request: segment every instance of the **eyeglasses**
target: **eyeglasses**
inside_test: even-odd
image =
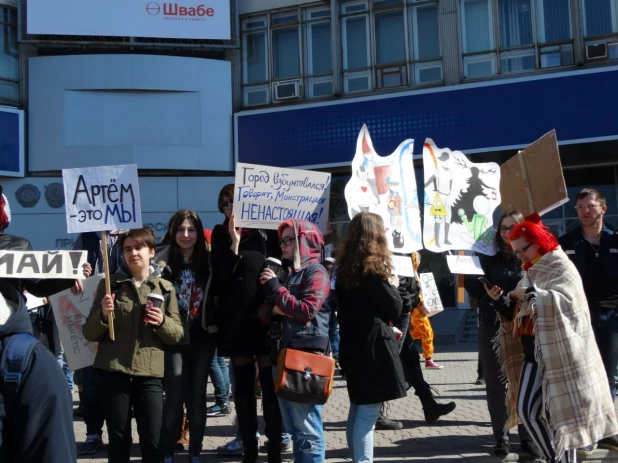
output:
[[[518,250],[513,250],[514,254],[517,256],[523,255],[534,243],[530,243]]]
[[[578,205],[574,206],[574,208],[576,211],[585,210],[585,211],[592,210],[598,207],[602,207],[601,206],[600,204],[596,204],[588,203],[590,204],[582,205]]]
[[[233,202],[229,201],[222,201],[220,204],[221,209],[226,210],[233,207]]]
[[[502,233],[510,233],[512,231],[514,227],[512,226],[510,227],[499,227],[499,232]]]
[[[279,239],[279,242],[280,246],[286,246],[284,247],[290,246],[290,244],[297,238],[291,237],[286,237]]]

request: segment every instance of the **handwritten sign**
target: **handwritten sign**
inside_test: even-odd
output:
[[[81,278],[82,274],[82,267],[87,261],[87,251],[0,251],[0,277],[6,278],[69,279]]]
[[[251,164],[237,163],[235,182],[234,205],[237,226],[251,228],[277,229],[280,223],[286,220],[295,218],[309,221],[317,225],[323,234],[327,231],[329,214],[329,202],[331,175],[327,173],[294,169],[285,169]]]
[[[462,274],[483,275],[484,273],[481,267],[479,259],[477,256],[458,256],[446,255],[447,263],[450,270],[453,274]]]
[[[430,317],[443,311],[444,309],[437,286],[435,279],[432,273],[421,273],[419,276],[419,282],[424,299],[425,309],[427,316]]]
[[[104,278],[104,274],[100,274],[83,281],[84,291],[81,295],[73,295],[70,289],[57,293],[49,298],[53,311],[59,334],[60,340],[64,348],[69,368],[73,370],[91,366],[94,362],[98,344],[87,341],[83,336],[83,326],[90,312],[99,282]]]
[[[68,169],[63,169],[63,174],[67,227],[68,233],[79,233],[83,232],[138,228],[142,227],[141,211],[137,170],[137,165],[120,165],[118,166],[106,166],[90,168]]]
[[[409,277],[415,277],[414,271],[413,264],[411,256],[402,256],[392,255],[391,259],[393,266],[393,274],[398,276]]]

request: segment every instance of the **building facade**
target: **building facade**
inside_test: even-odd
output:
[[[15,216],[9,232],[29,237],[37,248],[68,248],[74,237],[66,233],[60,174],[63,168],[126,163],[138,164],[144,220],[162,237],[170,215],[181,206],[196,209],[209,227],[221,220],[215,201],[220,186],[232,181],[235,161],[277,166],[322,169],[333,173],[330,241],[337,242],[349,223],[343,196],[359,130],[366,123],[375,146],[382,156],[391,153],[403,139],[414,138],[418,179],[422,178],[421,152],[424,138],[432,138],[436,144],[465,152],[474,162],[503,161],[553,128],[557,130],[566,182],[571,196],[582,186],[595,186],[608,196],[608,221],[618,227],[617,177],[618,127],[614,113],[618,103],[618,0],[231,0],[226,15],[220,16],[222,0],[204,2],[203,16],[177,18],[173,31],[162,18],[167,4],[144,1],[134,20],[114,27],[138,23],[154,37],[97,30],[86,36],[61,19],[50,17],[43,34],[29,22],[42,0],[0,0],[0,179]],[[435,273],[446,306],[455,306],[455,285],[442,255],[428,253],[423,265]],[[560,234],[578,224],[572,202],[543,218]],[[219,21],[216,38],[183,31],[193,21]],[[173,4],[189,15],[198,2],[179,0]],[[221,24],[229,28],[229,38],[220,39]],[[212,17],[205,13],[213,4]]]
[[[557,131],[565,177],[570,198],[583,186],[595,186],[608,197],[608,223],[618,226],[617,180],[618,128],[614,114],[618,98],[618,2],[614,0],[348,0],[313,2],[258,0],[243,2],[240,8],[242,109],[235,114],[235,154],[239,161],[291,167],[298,166],[328,170],[334,173],[331,203],[331,221],[336,242],[349,223],[343,194],[360,127],[366,122],[378,153],[388,155],[405,139],[414,138],[418,180],[423,178],[421,155],[424,140],[431,137],[437,145],[463,151],[474,162],[502,162],[552,129]],[[447,268],[444,255],[424,253],[423,269],[434,271],[445,305],[455,306],[455,281]],[[578,225],[573,201],[546,215],[543,220],[559,235]]]

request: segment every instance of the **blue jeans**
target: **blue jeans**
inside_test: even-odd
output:
[[[322,406],[305,404],[288,401],[283,399],[279,399],[279,403],[284,427],[286,431],[290,433],[293,444],[294,463],[321,463],[325,461],[325,444],[322,417]]]
[[[334,312],[331,315],[329,323],[329,338],[331,346],[332,354],[333,358],[338,359],[339,351],[340,338],[339,333],[339,325],[337,321],[337,318]]]
[[[215,398],[216,404],[221,406],[229,404],[230,378],[226,362],[224,357],[218,357],[218,350],[215,351],[215,356],[212,361],[210,371],[210,377],[215,389]]]
[[[57,360],[67,380],[68,387],[72,392],[74,384],[74,376],[73,372],[69,369],[66,357],[60,339],[58,328],[54,318],[52,324],[52,333],[53,353]]]
[[[358,405],[351,403],[350,406],[346,430],[346,434],[348,446],[352,452],[353,460],[356,463],[371,463],[373,460],[373,430],[381,409],[381,403],[362,405]]]
[[[616,318],[617,310],[612,310],[602,313],[591,311],[591,319],[593,330],[606,372],[608,379],[612,400],[616,399],[616,379],[618,372],[618,319]]]

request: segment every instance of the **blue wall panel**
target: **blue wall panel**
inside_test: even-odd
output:
[[[13,176],[23,175],[24,168],[22,154],[23,147],[21,145],[20,118],[23,117],[22,112],[11,109],[4,110],[0,107],[0,176],[6,175]]]
[[[472,152],[516,145],[524,147],[555,127],[559,141],[613,137],[618,138],[618,126],[615,112],[618,105],[618,70],[605,68],[597,72],[578,72],[555,74],[543,78],[457,87],[413,94],[409,93],[355,102],[304,106],[273,111],[239,113],[237,118],[238,158],[240,162],[274,165],[284,167],[348,163],[352,159],[359,130],[363,123],[367,123],[376,150],[382,155],[390,154],[405,138],[414,138],[417,142],[415,148],[417,155],[422,152],[422,142],[426,138],[433,138],[437,145]]]

